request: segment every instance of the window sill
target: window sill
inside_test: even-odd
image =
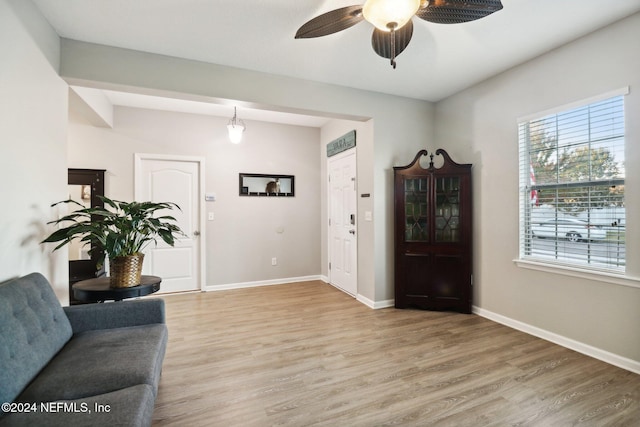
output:
[[[591,270],[560,264],[553,264],[546,262],[542,262],[530,260],[516,259],[513,262],[519,267],[534,270],[580,278],[614,284],[629,287],[640,288],[640,278],[630,277],[623,274],[618,274],[595,270]]]

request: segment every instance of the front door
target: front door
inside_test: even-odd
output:
[[[354,296],[357,295],[357,223],[356,154],[354,148],[328,159],[329,191],[329,278],[331,284]]]
[[[200,208],[201,198],[201,177],[203,173],[204,160],[200,158],[140,154],[136,154],[135,200],[140,201],[167,202],[175,202],[181,209],[162,212],[161,215],[171,215],[175,217],[179,226],[187,235],[176,240],[174,248],[161,241],[155,246],[152,242],[145,251],[145,259],[143,265],[143,274],[160,276],[162,280],[160,293],[200,290],[203,277],[201,256],[202,247]]]

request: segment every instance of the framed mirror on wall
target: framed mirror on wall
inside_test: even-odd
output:
[[[247,173],[239,173],[239,196],[246,196],[283,197],[293,197],[295,194],[295,177],[291,175],[261,174]]]
[[[105,170],[85,169],[68,169],[68,184],[69,198],[81,204],[85,207],[104,207],[104,203],[100,196],[104,196],[104,180]],[[89,250],[92,249],[75,241],[68,245],[69,251],[69,301],[71,305],[81,303],[73,297],[72,285],[76,282],[97,277],[104,274],[104,269],[98,271],[97,264],[98,254]],[[69,204],[69,210],[75,210],[73,205]],[[99,220],[97,217],[91,220]]]

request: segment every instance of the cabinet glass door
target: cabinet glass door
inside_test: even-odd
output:
[[[407,178],[404,182],[404,202],[405,220],[404,224],[405,230],[405,241],[421,242],[425,242],[429,240],[428,223],[428,178]]]
[[[435,240],[438,242],[458,242],[460,238],[460,181],[459,177],[440,177],[435,180],[436,187],[435,232]]]

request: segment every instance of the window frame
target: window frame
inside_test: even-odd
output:
[[[518,258],[513,260],[519,267],[608,282],[625,286],[640,287],[640,279],[628,276],[626,270],[628,257],[625,253],[625,266],[621,268],[613,268],[609,266],[593,266],[586,262],[583,264],[563,261],[556,259],[547,259],[528,254],[526,245],[530,244],[532,238],[531,231],[531,222],[527,220],[527,215],[530,215],[530,210],[526,206],[532,202],[526,197],[526,191],[532,187],[522,187],[530,181],[525,177],[531,173],[531,169],[524,170],[522,147],[520,143],[520,128],[522,124],[542,119],[547,116],[558,115],[612,98],[627,95],[629,91],[629,86],[603,94],[518,118],[517,122],[519,154],[518,158],[519,182],[519,193],[518,197],[519,203],[519,251]],[[532,147],[528,142],[524,148],[528,151]],[[611,181],[619,184],[621,180],[617,179]],[[626,117],[625,119],[625,136],[626,134]],[[585,180],[584,184],[589,185]]]

